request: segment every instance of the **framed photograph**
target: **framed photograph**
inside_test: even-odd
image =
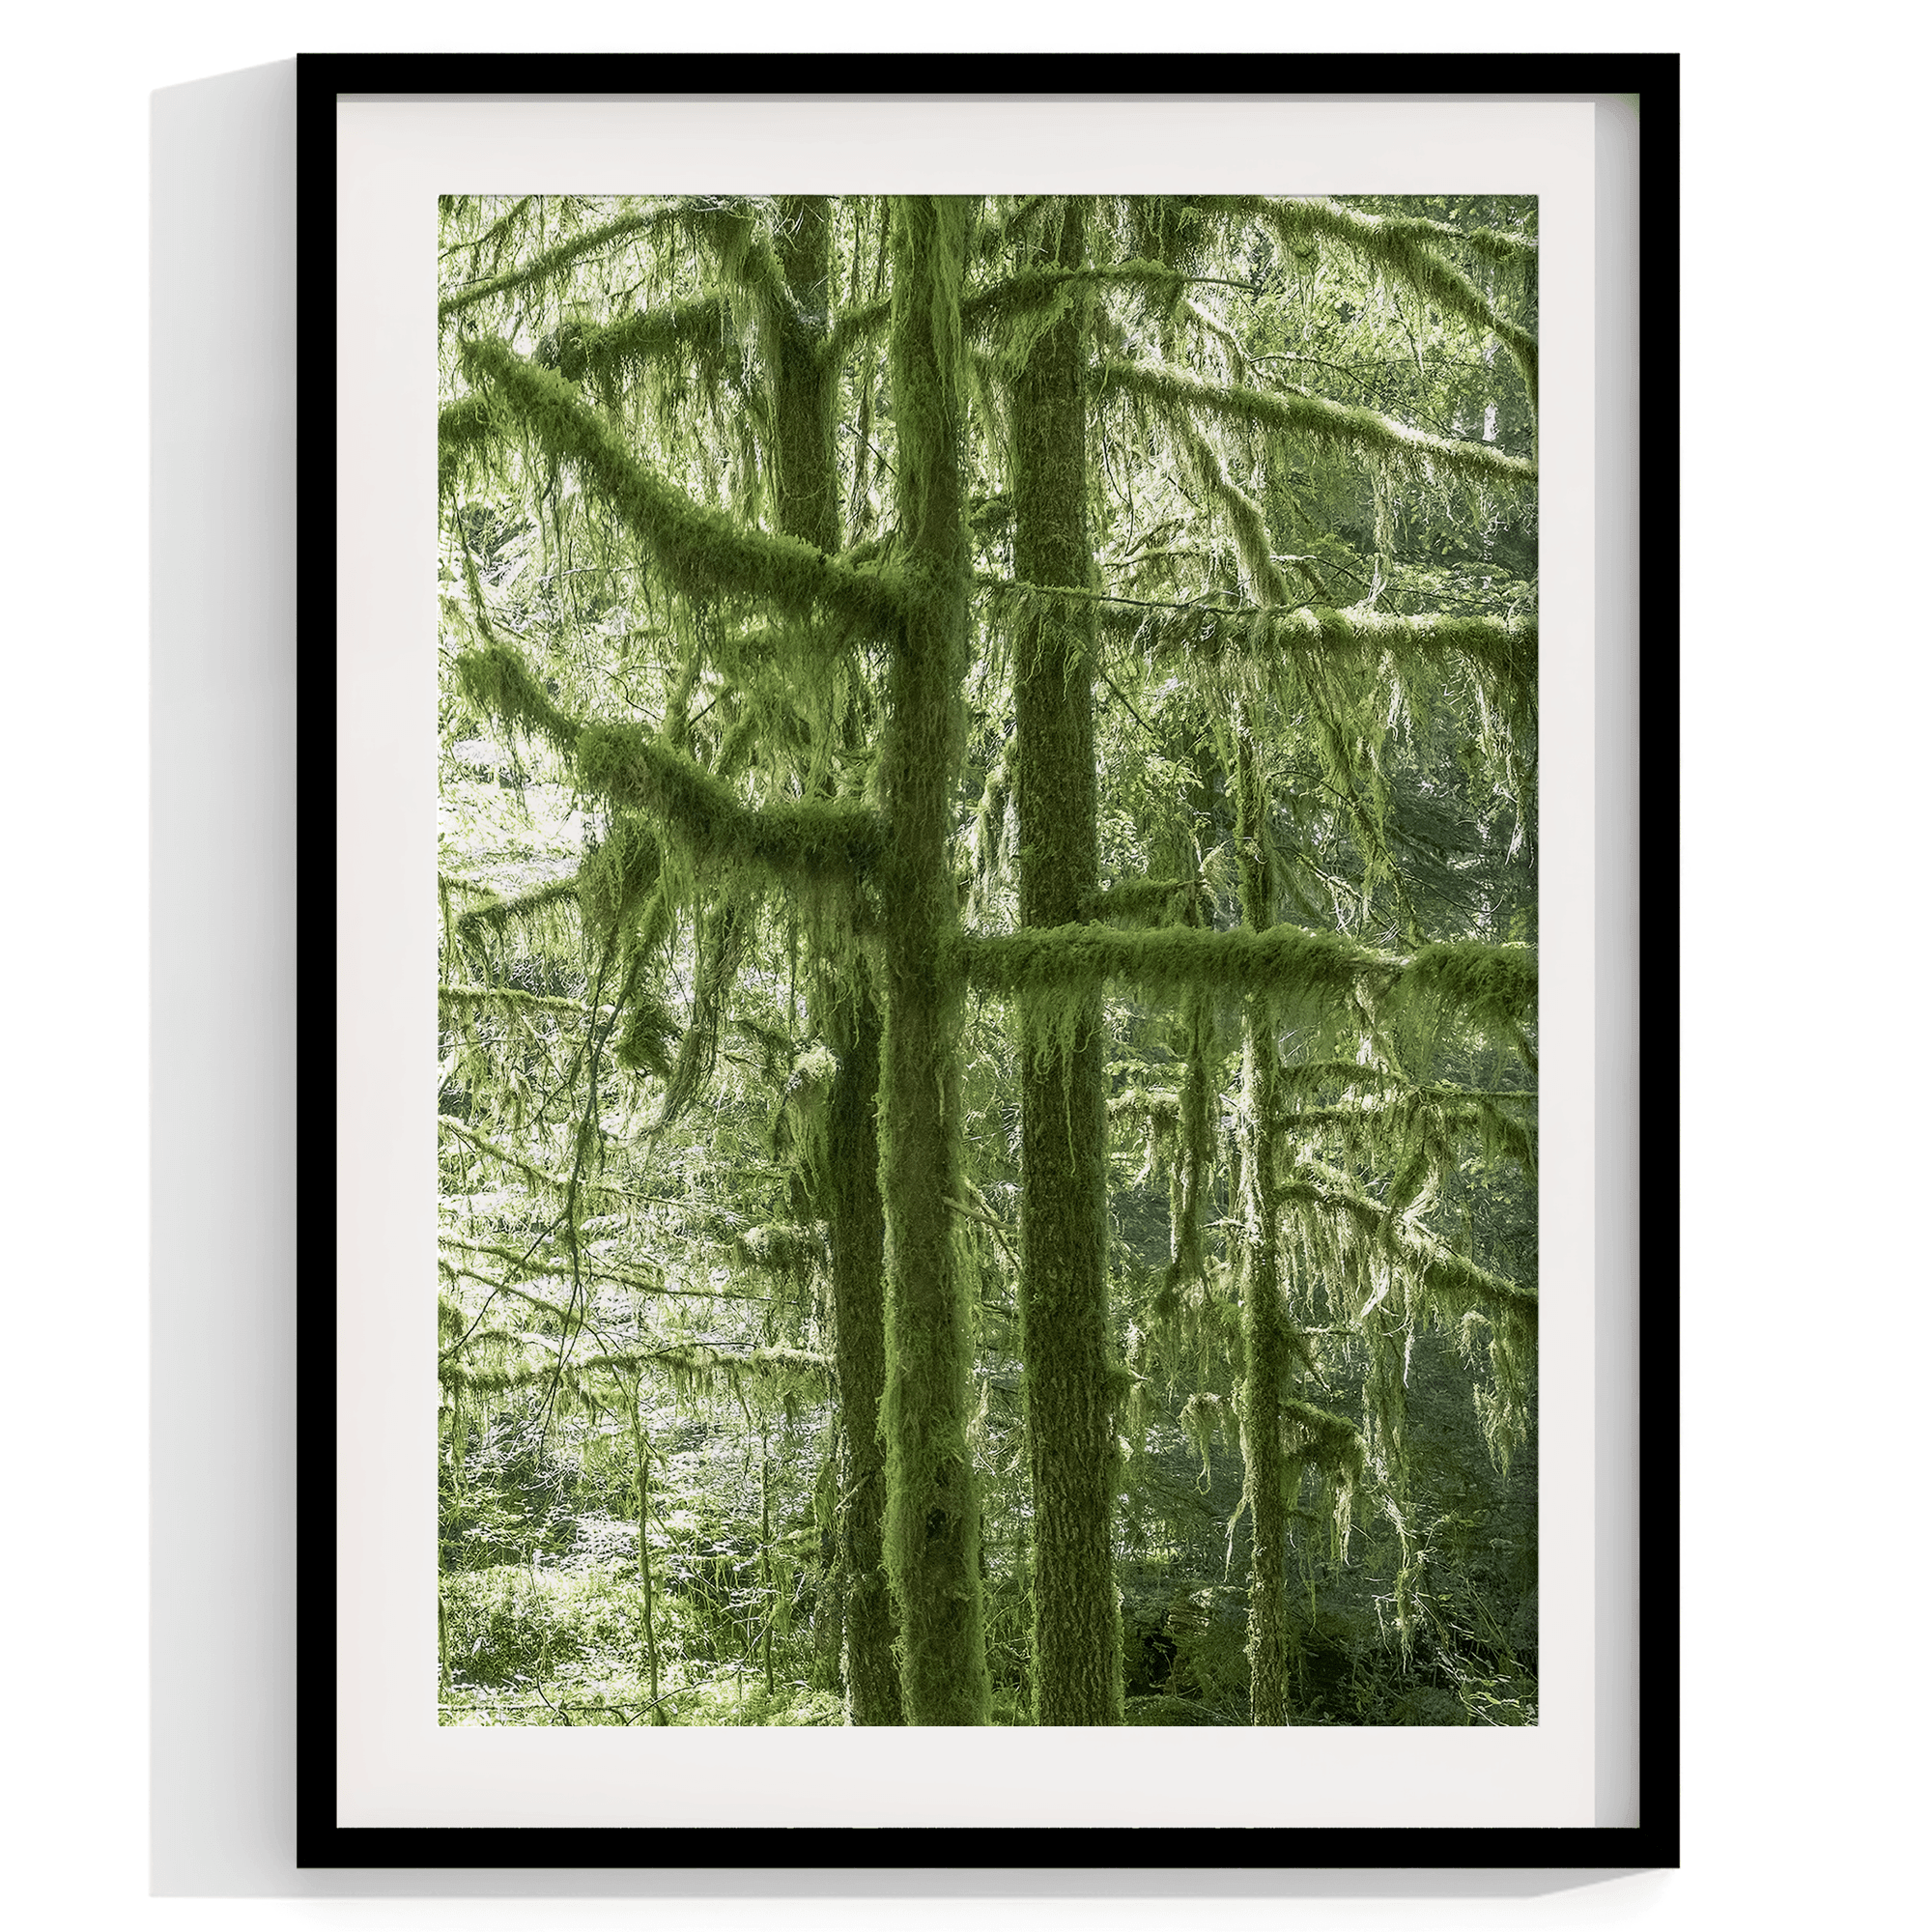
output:
[[[303,867],[304,1045],[299,1861],[359,1867],[1624,1867],[1676,1863],[1675,57],[327,57],[298,63]]]

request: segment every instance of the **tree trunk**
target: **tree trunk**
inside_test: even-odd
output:
[[[1117,1725],[1122,1717],[1120,1622],[1111,1541],[1118,1457],[1114,1440],[1106,1274],[1106,1114],[1098,988],[1082,997],[1071,1034],[1055,1031],[1051,1047],[1021,1053],[1022,1165],[1020,1297],[1028,1443],[1035,1507],[1034,1625],[1036,1722],[1058,1725]],[[1019,912],[1022,926],[1053,928],[1077,922],[1098,884],[1091,621],[1036,613],[1021,626],[1015,652]],[[1036,346],[1014,390],[1014,571],[1024,582],[1087,589],[1093,573],[1086,514],[1085,305],[1077,303]],[[1085,211],[1076,199],[1067,204],[1045,259],[1064,269],[1081,266]]]
[[[861,985],[850,1004],[848,1039],[839,1056],[831,1095],[827,1149],[832,1190],[834,1320],[842,1447],[837,1506],[838,1567],[843,1598],[845,1681],[849,1720],[862,1726],[902,1723],[893,1602],[884,1565],[885,1459],[878,1419],[887,1376],[884,1312],[884,1208],[880,1192],[877,1119],[881,1021],[868,988]]]
[[[832,554],[839,547],[839,512],[835,436],[837,365],[824,352],[830,331],[832,205],[823,195],[780,197],[776,229],[776,253],[796,312],[774,320],[772,364],[776,501],[781,531],[802,538]]]
[[[1246,1251],[1241,1311],[1243,1376],[1239,1412],[1252,1534],[1248,1649],[1253,1723],[1260,1725],[1287,1724],[1286,1491],[1280,1414],[1291,1346],[1281,1285],[1278,1215],[1273,1196],[1278,1074],[1274,1029],[1264,998],[1249,1001],[1244,1015],[1240,1200]],[[1235,716],[1236,821],[1244,924],[1258,932],[1273,924],[1275,891],[1265,823],[1265,797],[1246,704],[1237,704]]]
[[[881,1020],[862,961],[842,994],[821,1002],[818,1032],[832,1037],[838,1054],[828,1148],[835,1348],[842,1447],[836,1538],[840,1576],[824,1577],[823,1595],[842,1607],[849,1720],[856,1724],[902,1723],[895,1649],[896,1629],[882,1553],[885,1488],[878,1421],[885,1364],[884,1208],[879,1185],[876,1122]],[[777,253],[798,313],[777,325],[772,370],[776,518],[781,530],[834,553],[840,544],[835,435],[837,368],[825,352],[829,335],[832,276],[832,208],[826,196],[798,196],[780,198]]]
[[[978,1557],[979,1509],[967,1439],[970,1331],[952,1236],[960,1167],[959,1069],[960,988],[945,953],[958,923],[949,846],[963,737],[960,692],[967,646],[969,568],[961,465],[963,346],[959,313],[968,215],[956,197],[895,197],[891,340],[904,630],[891,657],[881,782],[893,841],[883,883],[888,915],[883,938],[887,1005],[883,1056],[882,1172],[887,1211],[887,1559],[902,1623],[904,1713],[916,1725],[986,1723],[990,1702]]]

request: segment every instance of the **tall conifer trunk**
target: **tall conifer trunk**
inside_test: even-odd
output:
[[[808,540],[829,554],[839,549],[839,515],[835,436],[836,365],[825,352],[831,328],[832,204],[825,196],[780,197],[775,252],[797,313],[778,320],[774,332],[774,439],[778,520],[782,532]]]
[[[1252,1531],[1248,1646],[1252,1721],[1259,1725],[1286,1725],[1288,1651],[1285,1561],[1287,1517],[1281,1409],[1291,1344],[1282,1294],[1278,1211],[1273,1192],[1278,1112],[1278,1064],[1273,1026],[1263,998],[1249,1001],[1244,1016],[1240,1182],[1245,1264],[1241,1309],[1243,1353],[1240,1426]],[[1257,933],[1273,924],[1275,889],[1265,823],[1265,795],[1246,703],[1241,703],[1235,716],[1236,821],[1243,924]]]
[[[884,1313],[885,1222],[880,1191],[877,1120],[881,1022],[869,990],[862,990],[849,1006],[831,1098],[827,1141],[832,1189],[834,1319],[842,1448],[837,1516],[838,1555],[843,1590],[845,1689],[850,1721],[864,1726],[903,1722],[895,1644],[896,1622],[883,1556],[887,1477],[878,1419],[886,1383],[886,1341]]]
[[[904,1715],[915,1725],[986,1723],[990,1703],[979,1559],[980,1513],[967,1439],[970,1333],[952,1236],[960,1169],[959,986],[947,952],[959,917],[949,850],[963,739],[960,690],[967,649],[969,563],[961,457],[964,351],[959,315],[967,227],[966,204],[953,197],[906,196],[894,199],[891,342],[904,631],[892,654],[881,787],[893,839],[884,876],[887,1012],[883,1050],[882,1172],[887,1205],[887,1562],[902,1621]]]
[[[1109,1377],[1104,1073],[1098,988],[1083,996],[1073,1033],[1021,1058],[1022,1170],[1020,1294],[1028,1444],[1035,1504],[1034,1621],[1036,1720],[1042,1725],[1105,1725],[1122,1720],[1120,1623],[1111,1543],[1116,1463]],[[1078,922],[1098,883],[1091,621],[1036,613],[1019,630],[1015,659],[1020,924],[1052,928]],[[1087,525],[1086,305],[1079,300],[1035,347],[1014,389],[1014,569],[1022,582],[1088,589],[1093,565]],[[1070,200],[1045,253],[1055,267],[1079,268],[1084,250],[1084,208]]]
[[[882,1021],[863,965],[837,995],[821,999],[820,1031],[830,1037],[837,1058],[828,1136],[833,1311],[841,1445],[837,1510],[838,1584],[822,1593],[827,1614],[841,1614],[849,1720],[864,1725],[901,1723],[892,1599],[882,1562],[886,1482],[878,1418],[885,1380],[884,1209],[879,1181],[876,1122]],[[837,368],[828,353],[832,296],[832,204],[826,196],[781,197],[777,229],[777,256],[797,313],[775,322],[773,395],[775,498],[780,529],[834,554],[840,540],[835,429]]]

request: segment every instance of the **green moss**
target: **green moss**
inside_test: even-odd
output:
[[[441,984],[438,989],[439,1006],[447,1010],[497,1009],[523,1013],[549,1013],[582,1019],[588,1010],[582,1001],[537,995],[510,985]]]
[[[439,495],[447,499],[457,489],[481,471],[487,454],[497,445],[503,427],[484,395],[472,394],[442,408],[439,415]]]
[[[654,203],[642,209],[630,211],[605,223],[572,237],[536,255],[514,270],[474,282],[441,297],[439,305],[439,318],[442,321],[501,295],[521,291],[537,293],[559,282],[575,266],[599,250],[677,222],[681,213],[674,204]]]
[[[509,898],[493,897],[457,915],[452,927],[458,939],[476,941],[502,934],[513,927],[554,921],[563,907],[576,905],[578,894],[575,876],[550,882]]]
[[[1361,946],[1340,934],[1281,927],[1265,933],[1172,927],[1129,933],[1089,923],[1003,935],[958,935],[952,953],[970,983],[981,990],[1049,1000],[1116,980],[1151,996],[1175,995],[1195,984],[1226,996],[1276,993],[1329,999],[1350,999],[1361,975],[1392,980],[1399,968],[1395,958]]]
[[[853,800],[792,801],[749,808],[730,786],[639,725],[601,723],[583,727],[577,741],[577,772],[585,787],[630,810],[649,810],[685,845],[698,866],[712,871],[745,866],[763,867],[787,883],[856,883],[879,864],[887,840],[878,814]]]
[[[586,930],[609,942],[631,932],[639,912],[657,891],[663,871],[663,851],[651,829],[633,818],[615,818],[595,850],[585,856],[577,875],[579,899]]]
[[[1317,447],[1339,449],[1381,461],[1406,471],[1426,473],[1431,469],[1495,483],[1534,485],[1537,466],[1487,443],[1439,438],[1365,408],[1341,404],[1292,385],[1268,391],[1205,383],[1165,368],[1110,358],[1099,363],[1094,378],[1098,394],[1121,394],[1168,411],[1209,414],[1230,422],[1290,434]]]
[[[1498,337],[1521,371],[1532,401],[1537,397],[1538,349],[1532,333],[1505,318],[1483,293],[1441,255],[1432,236],[1405,218],[1390,219],[1357,212],[1323,198],[1224,197],[1214,203],[1223,213],[1263,217],[1292,250],[1303,248],[1318,238],[1341,242],[1375,267],[1399,279],[1448,313]],[[1481,253],[1485,243],[1472,243]]]
[[[519,357],[502,342],[477,340],[463,344],[459,356],[466,375],[497,402],[494,420],[515,420],[549,459],[572,467],[585,487],[607,501],[644,547],[674,588],[696,601],[763,606],[806,617],[823,613],[870,637],[892,637],[903,621],[900,602],[884,579],[838,564],[816,547],[796,538],[757,534],[730,516],[702,507],[638,461],[614,426],[603,419],[562,377]]]
[[[454,668],[460,687],[477,708],[513,728],[537,733],[568,757],[575,750],[581,726],[555,704],[548,692],[512,646],[497,643],[460,654]]]
[[[1443,657],[1461,658],[1476,675],[1487,699],[1509,722],[1532,729],[1537,696],[1538,628],[1534,617],[1519,622],[1439,613],[1398,614],[1372,611],[1244,604],[1218,592],[1184,603],[1158,603],[982,577],[978,585],[990,612],[1009,625],[1029,609],[1080,605],[1090,609],[1102,641],[1160,660],[1186,661],[1196,671],[1222,667],[1293,669],[1305,685],[1340,670],[1365,679],[1393,671],[1429,670]]]
[[[1050,1045],[1021,1065],[1021,1260],[1019,1289],[1027,1440],[1034,1506],[1032,1576],[1036,1722],[1056,1725],[1119,1724],[1122,1707],[1120,1624],[1113,1565],[1117,1398],[1105,1264],[1108,1244],[1105,1080],[1097,985],[1069,1002],[1065,1024]],[[1087,523],[1086,304],[1081,298],[1086,202],[1072,197],[1043,226],[1043,260],[989,292],[982,314],[995,317],[1013,382],[1010,491],[1015,565],[1029,582],[1087,586],[1094,571]],[[1054,927],[1077,920],[1097,890],[1097,810],[1089,612],[1078,604],[1028,611],[1011,641],[1015,727],[1011,746],[1018,830],[1018,900],[1022,927]]]
[[[581,381],[600,393],[610,392],[652,369],[667,364],[690,363],[716,381],[736,361],[739,353],[728,303],[717,297],[704,297],[639,310],[611,324],[579,327],[570,364],[559,357],[559,370],[568,380]]]
[[[967,1431],[970,1325],[953,1228],[959,1168],[959,992],[943,966],[958,915],[948,852],[963,737],[960,693],[967,642],[966,497],[961,471],[964,353],[957,316],[966,232],[965,204],[950,197],[904,196],[893,201],[894,300],[891,354],[905,623],[888,666],[888,727],[880,763],[881,800],[895,834],[881,883],[891,913],[882,940],[886,1015],[881,1090],[881,1169],[887,1211],[887,1381],[881,1415],[887,1453],[886,1566],[900,1612],[904,1714],[911,1723],[985,1723],[991,1712],[979,1556],[980,1510]]]
[[[1082,902],[1081,913],[1083,920],[1128,925],[1156,924],[1171,922],[1198,888],[1196,881],[1188,879],[1146,878],[1122,880],[1088,895]]]

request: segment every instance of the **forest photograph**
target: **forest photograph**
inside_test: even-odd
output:
[[[449,196],[439,208],[439,1124],[438,1439],[437,1703],[442,1725],[1524,1726],[1538,1723],[1538,221],[1533,196],[1040,195]]]

